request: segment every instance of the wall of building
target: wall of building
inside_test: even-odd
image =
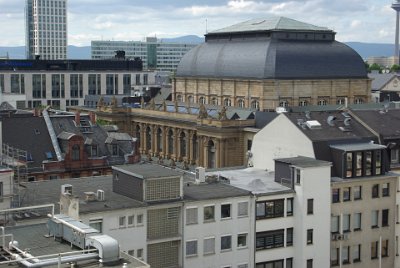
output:
[[[274,159],[278,158],[295,157],[300,155],[315,158],[312,143],[295,125],[293,125],[285,115],[281,114],[255,135],[253,140],[252,153],[253,154],[252,159],[253,164],[255,168],[274,170]],[[266,152],[269,152],[270,156],[266,157]]]
[[[225,104],[228,99],[232,106],[240,106],[240,101],[243,101],[244,107],[262,110],[274,109],[279,106],[299,106],[301,101],[306,101],[308,105],[317,105],[322,101],[327,102],[323,105],[335,104],[339,101],[344,102],[344,98],[347,97],[350,103],[361,101],[367,104],[371,99],[371,81],[368,79],[351,79],[319,80],[251,80],[203,78],[192,78],[178,77],[174,79],[173,92],[173,98],[182,98],[184,102],[193,99],[193,102],[198,103],[200,98],[204,96],[206,104],[214,104],[230,106]]]
[[[50,71],[0,71],[0,76],[4,77],[4,87],[3,92],[7,93],[24,94],[26,97],[25,108],[33,108],[41,105],[45,106],[49,105],[63,109],[69,106],[84,106],[84,97],[91,94],[98,95],[107,95],[107,75],[113,75],[113,77],[117,77],[118,83],[113,85],[113,94],[108,95],[119,94],[132,94],[130,89],[128,93],[124,88],[124,76],[129,76],[130,80],[129,89],[133,86],[138,86],[148,84],[155,84],[156,73],[151,71],[147,72],[131,72],[111,71],[107,72],[103,71],[84,72],[74,71],[64,71],[60,72]],[[34,97],[33,92],[33,75],[41,75],[45,80],[42,87],[42,92],[45,92],[45,97]],[[89,92],[89,75],[100,75],[100,84],[94,92]],[[58,96],[56,97],[52,95],[52,75],[59,75],[60,79],[64,79],[64,87],[62,83],[57,84],[58,92]],[[71,82],[71,75],[76,75],[81,76],[82,84],[78,86],[76,93],[72,91]],[[19,91],[12,90],[12,76],[16,75],[19,75],[20,82],[19,86]],[[135,80],[137,75],[139,75],[139,81]]]
[[[190,202],[185,202],[183,209],[184,210],[183,233],[183,259],[184,267],[240,267],[239,265],[247,264],[249,268],[253,267],[252,263],[254,251],[254,236],[252,233],[254,229],[254,214],[253,199],[248,195],[243,197],[221,199],[196,201]],[[214,206],[215,219],[211,221],[204,221],[204,207]],[[214,253],[209,253],[204,251],[204,239],[211,239],[214,238],[215,244],[215,249]],[[189,241],[197,241],[197,254],[188,255],[185,244]],[[221,218],[221,204],[231,204],[231,217],[227,218]],[[189,223],[187,220],[187,210],[197,208],[197,223]],[[248,216],[238,216],[238,204],[242,202],[248,202]],[[231,249],[221,250],[221,236],[231,236]],[[238,246],[238,234],[247,234],[247,246]]]

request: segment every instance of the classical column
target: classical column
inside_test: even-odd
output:
[[[140,149],[142,154],[145,154],[146,152],[146,134],[145,136],[146,128],[146,124],[142,123],[140,123],[140,147],[141,147]]]
[[[158,140],[157,133],[158,127],[157,125],[153,125],[151,128],[152,134],[151,132],[152,138],[151,147],[152,155],[155,156],[156,156],[158,152],[157,143],[157,138]]]
[[[220,160],[221,154],[220,141],[219,139],[215,139],[214,144],[216,152],[215,153],[215,168],[219,168],[220,166],[221,161]]]
[[[189,163],[190,156],[190,141],[191,139],[189,131],[185,130],[186,143],[185,154],[185,158],[187,161],[189,165],[190,161]]]

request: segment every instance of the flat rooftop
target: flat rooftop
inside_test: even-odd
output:
[[[180,172],[167,167],[165,167],[158,165],[154,165],[146,163],[141,163],[139,164],[124,165],[112,166],[113,170],[117,170],[136,177],[143,179],[153,178],[168,177],[179,176],[179,177],[183,175],[183,172]]]
[[[18,242],[18,247],[19,249],[28,251],[32,256],[38,257],[48,255],[71,252],[75,252],[79,254],[80,249],[76,247],[71,247],[71,244],[64,241],[55,240],[52,236],[48,236],[49,233],[46,224],[35,224],[33,225],[28,225],[12,227],[6,227],[5,232],[7,234],[11,234],[14,236],[14,240]],[[129,268],[142,268],[149,267],[144,263],[125,253],[121,252],[120,254],[121,260],[112,264],[101,263],[96,259],[79,262],[77,267],[86,267],[90,268],[95,267],[121,267],[125,262]],[[19,267],[18,263],[6,264],[1,263],[4,259],[0,259],[0,267]],[[61,267],[71,267],[71,264],[62,264]],[[6,242],[10,241],[10,237],[7,237]],[[56,265],[46,267],[59,267]],[[50,258],[56,257],[54,256]]]
[[[284,193],[290,193],[294,191],[292,189],[276,182],[275,183],[274,172],[270,171],[266,171],[262,169],[250,168],[243,169],[238,169],[214,171],[210,172],[206,172],[206,176],[211,175],[219,176],[229,180],[230,184],[233,186],[249,191],[254,194],[264,195],[268,195]]]

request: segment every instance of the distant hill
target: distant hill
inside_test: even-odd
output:
[[[375,56],[383,56],[387,57],[389,56],[393,56],[394,52],[394,44],[372,43],[351,42],[347,42],[344,44],[346,44],[352,48],[360,54],[363,59],[367,59],[368,57]]]
[[[90,59],[91,55],[91,47],[89,46],[79,47],[70,45],[69,47],[68,45],[67,55],[68,59]],[[25,46],[19,46],[15,47],[0,47],[0,58],[7,57],[7,56],[12,59],[25,59]]]
[[[346,42],[347,45],[357,51],[364,60],[371,56],[393,56],[394,46],[393,44],[368,43],[355,42]],[[91,55],[91,46],[76,47],[78,46],[68,46],[68,59],[90,59]],[[7,55],[11,58],[16,59],[25,59],[25,46],[18,46],[16,47],[0,47],[0,58]],[[188,35],[184,36],[175,38],[166,38],[160,39],[164,42],[183,43],[187,43],[198,44],[204,42],[204,38],[194,35]]]
[[[205,38],[194,35],[186,35],[188,36],[184,36],[175,38],[162,38],[161,41],[163,42],[180,43],[184,43],[199,44],[205,41],[204,40],[204,39]]]

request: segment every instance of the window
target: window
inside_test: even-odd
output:
[[[129,255],[134,256],[134,250],[128,250],[128,252],[127,252]]]
[[[379,242],[377,241],[373,242],[371,242],[371,259],[375,259],[378,258],[378,248]]]
[[[101,219],[90,219],[89,222],[89,226],[97,230],[101,233],[102,233],[102,226],[103,220]]]
[[[293,228],[287,228],[286,231],[286,246],[292,246],[293,244]]]
[[[288,198],[287,201],[287,207],[286,216],[292,216],[293,214],[293,198]]]
[[[356,231],[361,230],[361,218],[362,214],[360,213],[355,213],[353,217],[353,230]]]
[[[389,183],[384,183],[382,186],[382,197],[390,196],[389,195]]]
[[[293,258],[287,258],[286,261],[286,268],[293,268]]]
[[[374,186],[373,184],[372,191],[372,198],[379,198],[379,184],[375,184]]]
[[[245,107],[245,101],[243,99],[239,99],[238,102],[238,107],[243,108]]]
[[[138,249],[137,252],[137,258],[142,259],[143,257],[143,249]]]
[[[225,98],[224,101],[224,106],[231,106],[231,100],[229,98]]]
[[[119,219],[119,227],[125,227],[126,223],[126,217],[124,216],[120,216]]]
[[[373,228],[375,228],[380,227],[378,225],[379,211],[377,210],[373,210],[371,213],[371,227]]]
[[[141,214],[137,216],[137,225],[143,225],[143,214]]]
[[[255,267],[258,268],[283,268],[284,266],[284,260],[282,259],[280,260],[269,261],[267,262],[257,263]]]
[[[353,189],[353,198],[354,200],[358,200],[362,199],[362,190],[361,186],[354,186]]]
[[[330,257],[331,266],[334,266],[339,265],[339,248],[331,248],[331,252]]]
[[[391,163],[399,163],[399,149],[391,149]]]
[[[197,224],[198,222],[198,209],[196,208],[187,208],[186,211],[186,224]]]
[[[214,213],[215,209],[214,205],[210,206],[205,206],[204,209],[204,221],[214,221]]]
[[[307,268],[313,268],[313,259],[308,259],[307,262]]]
[[[192,256],[196,256],[197,254],[197,240],[194,240],[190,241],[186,241],[186,255],[187,257]]]
[[[383,257],[388,257],[388,240],[382,240],[381,255]]]
[[[307,202],[307,214],[313,214],[313,199],[308,199]]]
[[[350,230],[350,214],[343,214],[342,220],[342,224],[343,232],[349,232]]]
[[[221,205],[221,219],[230,218],[231,218],[231,204],[225,204]]]
[[[238,217],[243,217],[248,216],[248,202],[239,202],[238,205]]]
[[[301,170],[299,169],[294,170],[296,171],[296,184],[300,184],[301,182]]]
[[[363,161],[362,152],[357,152],[355,153],[356,159],[356,176],[362,176],[362,168],[363,164],[362,166]]]
[[[343,246],[342,249],[342,264],[348,264],[350,262],[349,255],[349,250],[350,250],[349,246]]]
[[[256,235],[256,250],[268,249],[275,248],[283,247],[284,245],[284,228],[279,230],[270,231],[258,233]]]
[[[213,237],[208,237],[210,238],[205,238],[203,244],[203,253],[204,255],[209,254],[214,254],[215,252],[215,238]]]
[[[257,202],[256,207],[256,218],[259,219],[266,218],[270,218],[283,217],[284,215],[284,199],[280,199],[278,200],[274,200],[259,202]]]
[[[352,252],[353,256],[352,256],[353,258],[353,262],[360,262],[361,260],[361,244],[353,246],[353,254]]]
[[[390,224],[388,222],[389,216],[389,211],[388,209],[384,209],[383,211],[382,209],[382,225],[380,226],[385,227],[386,227]]]
[[[205,101],[205,97],[200,97],[199,100],[200,105],[201,104],[205,104],[206,100]]]
[[[351,189],[350,191],[351,188],[350,187],[346,187],[344,188],[343,189],[343,200],[344,202],[349,201],[350,201],[350,193]]]
[[[79,159],[80,161],[80,149],[79,145],[76,145],[76,144],[72,146],[72,160],[78,161]]]
[[[134,215],[130,215],[129,217],[128,215],[128,226],[133,226],[134,224]]]
[[[308,245],[313,244],[313,229],[308,229],[307,232],[307,243]]]
[[[375,151],[375,173],[376,175],[380,175],[382,171],[381,166],[381,151]]]
[[[331,233],[339,233],[339,216],[331,216]]]
[[[340,202],[340,189],[332,189],[332,203],[336,203]]]
[[[221,236],[221,251],[231,250],[232,244],[232,239],[231,235],[226,235],[228,236]]]
[[[237,241],[237,247],[240,248],[247,247],[247,238],[248,234],[246,233],[242,234],[238,234]]]
[[[346,177],[348,178],[353,176],[353,155],[350,151],[349,153],[346,153]]]
[[[237,268],[248,268],[248,264],[247,263],[245,264],[239,264],[238,263]]]

